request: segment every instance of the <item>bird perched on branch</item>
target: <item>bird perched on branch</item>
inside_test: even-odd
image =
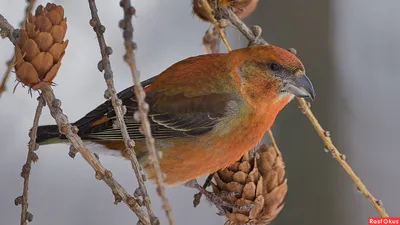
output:
[[[271,45],[255,46],[234,50],[228,53],[202,55],[188,58],[174,64],[159,75],[142,82],[146,93],[146,100],[149,105],[149,119],[156,148],[162,152],[161,169],[167,175],[165,182],[169,184],[182,183],[206,174],[212,173],[231,164],[256,145],[273,123],[280,110],[295,96],[314,99],[315,95],[312,84],[305,74],[304,66],[298,58],[287,50]],[[79,128],[78,135],[84,140],[100,145],[109,152],[120,153],[126,148],[120,130],[113,125],[117,116],[109,99],[73,124]],[[147,163],[147,154],[144,137],[139,130],[141,123],[135,120],[134,115],[138,107],[133,87],[129,87],[117,94],[128,110],[124,117],[130,137],[136,142],[135,150],[140,162],[147,171],[150,178],[154,175]],[[51,144],[67,141],[65,136],[60,134],[57,125],[47,125],[38,127],[37,140],[38,144]],[[96,151],[96,147],[90,150]]]

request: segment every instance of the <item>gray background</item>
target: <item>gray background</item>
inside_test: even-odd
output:
[[[400,37],[400,3],[395,0],[387,0],[378,4],[371,0],[291,1],[287,0],[273,1],[262,0],[255,14],[246,20],[249,25],[258,24],[264,28],[264,36],[269,42],[286,48],[296,47],[309,75],[315,85],[318,97],[312,108],[323,125],[332,132],[334,141],[372,193],[383,201],[390,215],[399,216],[399,155],[398,144],[399,110],[398,89],[400,78],[397,66],[400,52],[398,41]],[[287,167],[289,190],[284,210],[273,224],[309,224],[322,225],[345,224],[367,224],[367,217],[378,215],[365,198],[357,192],[355,186],[331,156],[323,152],[323,146],[307,119],[301,114],[294,101],[279,116],[274,127]],[[35,216],[33,224],[135,224],[136,218],[123,204],[116,206],[112,205],[113,197],[108,188],[101,182],[94,179],[93,171],[79,155],[74,161],[67,156],[68,145],[42,146],[38,152],[41,161],[33,166],[30,186],[29,209]],[[209,25],[192,18],[190,0],[168,1],[132,1],[137,10],[137,16],[134,21],[136,41],[139,47],[137,54],[138,65],[143,79],[154,76],[175,62],[190,56],[202,54],[201,37]],[[59,86],[55,88],[55,93],[63,102],[62,108],[72,122],[103,101],[104,81],[96,66],[100,56],[95,35],[88,23],[90,16],[86,0],[55,1],[63,4],[68,18],[68,30],[67,37],[70,41],[61,69],[55,81]],[[18,88],[13,95],[11,89],[16,83],[11,79],[8,83],[9,90],[0,98],[0,225],[19,224],[20,208],[13,205],[13,199],[22,192],[22,179],[18,176],[26,155],[28,138],[27,134],[32,122],[36,101],[28,95],[26,89]],[[102,21],[106,27],[107,44],[113,47],[114,53],[111,57],[117,90],[121,90],[132,83],[129,71],[122,59],[123,51],[121,32],[117,25],[123,14],[116,1],[97,0],[98,7]],[[177,186],[168,189],[168,195],[178,224],[223,224],[223,219],[215,214],[216,210],[204,201],[197,209],[192,207],[193,190]],[[134,190],[136,182],[128,161],[104,155],[100,160],[128,190]],[[22,18],[25,2],[0,0],[0,11],[14,26]],[[11,56],[12,44],[3,39],[0,43],[0,62],[4,62]],[[156,195],[154,185],[148,184],[157,214],[165,222],[159,199]],[[229,31],[229,38],[236,48],[244,45],[244,39],[234,31]],[[46,107],[39,123],[44,124],[54,123]],[[0,71],[5,71],[5,65],[1,63]]]

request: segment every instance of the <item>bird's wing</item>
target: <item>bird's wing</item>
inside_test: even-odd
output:
[[[227,105],[231,101],[236,99],[232,95],[221,93],[216,94],[200,95],[187,97],[182,93],[170,95],[152,90],[152,85],[154,78],[141,82],[146,91],[146,100],[149,105],[149,120],[153,137],[159,139],[171,138],[189,136],[195,136],[207,133],[213,129],[215,125],[219,122],[226,112]],[[79,135],[86,139],[111,140],[121,140],[122,136],[119,128],[113,125],[116,118],[114,110],[110,100],[108,100],[75,123],[79,130]],[[144,137],[139,131],[140,123],[134,119],[134,113],[139,109],[133,87],[130,87],[120,92],[118,96],[127,109],[124,119],[129,134],[132,139],[143,139]]]

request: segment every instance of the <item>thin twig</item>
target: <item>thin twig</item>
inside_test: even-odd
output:
[[[216,53],[220,53],[220,49],[219,47],[221,38],[219,37],[217,29],[215,27],[211,30],[213,31],[207,30],[203,37],[203,42],[202,40],[203,47],[204,47],[207,54],[211,54],[211,53],[215,54]]]
[[[25,14],[24,19],[25,20],[21,21],[20,26],[22,29],[25,25],[26,20],[27,21],[29,15],[32,11],[35,3],[37,1],[35,0],[27,0],[28,5],[27,5],[25,9]]]
[[[75,149],[75,150],[80,152],[82,156],[96,172],[96,178],[105,182],[111,189],[116,198],[116,202],[118,202],[117,199],[122,200],[138,217],[141,222],[146,225],[150,225],[149,217],[145,214],[138,203],[138,199],[137,199],[132,196],[112,177],[112,173],[103,166],[95,155],[88,150],[81,139],[77,134],[78,130],[76,126],[72,127],[69,122],[67,116],[62,112],[61,105],[61,100],[56,99],[51,87],[47,87],[42,90],[42,96],[45,100],[49,108],[50,112],[52,116],[55,120],[58,126],[61,133],[65,135],[72,145],[71,148]]]
[[[111,48],[106,45],[105,39],[103,34],[105,30],[105,28],[101,23],[100,19],[98,15],[98,11],[94,0],[89,0],[89,7],[92,15],[91,24],[93,26],[96,33],[102,57],[102,61],[98,62],[102,65],[100,70],[104,70],[104,76],[107,86],[107,90],[109,95],[111,99],[112,104],[117,117],[118,125],[119,126],[125,143],[126,149],[124,155],[130,159],[132,167],[134,171],[137,178],[140,190],[152,224],[159,223],[159,219],[155,216],[151,207],[150,198],[147,191],[146,187],[144,183],[143,177],[140,171],[140,165],[137,159],[134,149],[134,141],[130,139],[124,119],[124,115],[126,112],[126,107],[122,107],[122,101],[118,98],[114,84],[113,77],[113,70],[112,72],[109,56],[112,52]]]
[[[213,12],[213,10],[209,4],[207,0],[202,0],[202,5],[207,13],[209,15],[207,15],[212,24],[214,25],[215,29],[217,29],[220,37],[226,47],[228,51],[232,51],[232,49],[230,46],[228,41],[227,40],[224,30],[221,26],[220,22],[216,20],[212,12]]]
[[[281,155],[281,153],[278,146],[275,138],[273,134],[271,129],[268,129],[267,133],[269,137],[270,141],[272,145],[275,149],[276,152],[280,155]]]
[[[18,31],[14,32],[14,28],[0,15],[0,29],[1,29],[0,33],[2,33],[2,37],[4,36],[3,35],[9,38],[11,42],[15,45],[16,40],[18,36]],[[7,62],[7,68],[3,76],[0,86],[0,98],[3,92],[4,93],[6,89],[6,84],[13,68],[15,63],[15,56],[13,53],[13,55]],[[20,27],[24,27],[29,14],[32,10],[35,3],[35,0],[29,0],[27,5],[25,9],[25,14],[24,19],[20,22]],[[4,31],[2,30],[8,30],[6,31],[2,32]]]
[[[268,43],[260,36],[261,34],[261,30],[262,29],[257,26],[255,26],[251,29],[236,16],[230,9],[226,8],[220,8],[218,11],[223,14],[221,15],[232,23],[231,24],[235,26],[245,37],[250,43],[252,45],[267,45]]]
[[[15,32],[15,30],[11,24],[9,24],[7,20],[0,14],[0,31],[2,38],[8,37],[11,42],[15,45],[17,37],[18,37],[18,32]],[[13,55],[7,62],[7,68],[3,76],[0,86],[0,98],[6,89],[6,84],[13,68],[15,63],[15,56]]]
[[[212,182],[212,179],[214,175],[214,173],[210,174],[209,174],[206,179],[202,187],[205,191],[209,185],[210,186]],[[201,191],[200,193],[199,191],[198,193],[194,195],[194,198],[193,203],[194,207],[197,207],[199,205],[202,195]]]
[[[330,136],[330,132],[324,130],[316,118],[305,100],[301,98],[297,98],[298,101],[303,113],[307,116],[324,143],[326,147],[331,153],[332,155],[349,175],[357,187],[370,202],[373,206],[379,213],[383,217],[389,217],[385,210],[383,206],[381,201],[375,198],[355,173],[351,167],[346,161],[346,156],[340,153],[337,149],[333,143]]]
[[[37,106],[33,122],[33,125],[29,135],[30,137],[26,162],[22,168],[21,176],[24,180],[23,192],[22,196],[17,197],[15,201],[17,204],[21,203],[21,215],[20,224],[25,225],[27,221],[31,222],[33,218],[32,214],[28,212],[28,197],[29,181],[32,162],[36,162],[38,159],[38,157],[34,151],[39,147],[36,141],[38,125],[40,116],[42,112],[42,109],[44,105],[44,99],[39,96],[38,102],[38,106]]]
[[[138,102],[139,116],[141,123],[143,133],[146,139],[146,146],[148,150],[149,154],[149,159],[150,165],[154,171],[156,180],[157,187],[157,191],[163,203],[163,208],[165,211],[170,225],[174,225],[174,219],[172,214],[172,210],[165,192],[164,184],[164,180],[159,161],[160,157],[155,147],[155,142],[151,132],[150,124],[148,120],[148,105],[145,100],[146,95],[140,81],[140,76],[136,66],[134,51],[136,49],[136,45],[133,41],[133,32],[132,17],[135,13],[135,8],[131,4],[131,0],[122,0],[121,5],[124,11],[124,17],[120,25],[123,30],[123,35],[126,52],[123,58],[130,68],[132,77],[133,78],[135,94]],[[146,191],[145,189],[141,191]]]
[[[388,217],[388,214],[386,213],[381,201],[377,200],[368,190],[366,187],[354,172],[350,166],[345,160],[344,155],[339,152],[333,144],[327,132],[322,128],[304,99],[297,98],[302,109],[304,113],[309,119],[323,141],[328,149],[330,150],[334,157],[349,175],[358,188],[371,203],[381,216]],[[222,12],[224,18],[228,19],[248,40],[250,44],[254,44],[263,45],[268,44],[261,36],[261,28],[257,26],[252,30],[247,27],[230,9],[226,8],[221,8],[219,12]]]
[[[10,23],[0,14],[0,31],[2,39],[7,37],[15,46],[16,40],[18,37],[18,33]]]
[[[13,68],[15,63],[15,58],[14,54],[13,57],[6,62],[7,68],[3,75],[2,82],[1,80],[0,87],[0,98],[2,95],[6,90],[6,85],[9,77]]]

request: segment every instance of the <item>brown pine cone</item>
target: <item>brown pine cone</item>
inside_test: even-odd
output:
[[[241,160],[222,170],[215,173],[214,178],[216,185],[213,185],[213,192],[221,196],[226,201],[237,206],[246,205],[253,203],[254,207],[249,210],[243,210],[223,208],[227,219],[225,224],[230,225],[248,224],[255,225],[268,224],[275,218],[282,209],[284,205],[283,201],[287,191],[287,180],[285,177],[285,171],[282,156],[273,147],[266,145],[262,145],[257,152],[258,156],[250,159],[248,154],[244,155]],[[223,193],[233,193],[239,193],[235,196],[221,194]]]
[[[207,0],[213,10],[215,7],[215,2],[218,1],[218,6],[221,7],[231,7],[233,12],[241,19],[245,18],[251,14],[255,9],[257,7],[258,1],[259,0]],[[201,19],[207,22],[211,22],[208,16],[208,15],[207,11],[203,8],[203,4],[202,0],[194,0],[192,1],[193,13],[195,14]]]
[[[65,53],[65,49],[68,44],[68,40],[64,41],[67,28],[66,19],[64,16],[64,10],[62,6],[49,3],[44,7],[40,4],[36,10],[35,15],[29,14],[24,28],[20,30],[18,39],[15,48],[15,54],[16,58],[15,69],[18,81],[36,90],[43,88],[51,84],[56,75],[61,64],[61,60]]]

